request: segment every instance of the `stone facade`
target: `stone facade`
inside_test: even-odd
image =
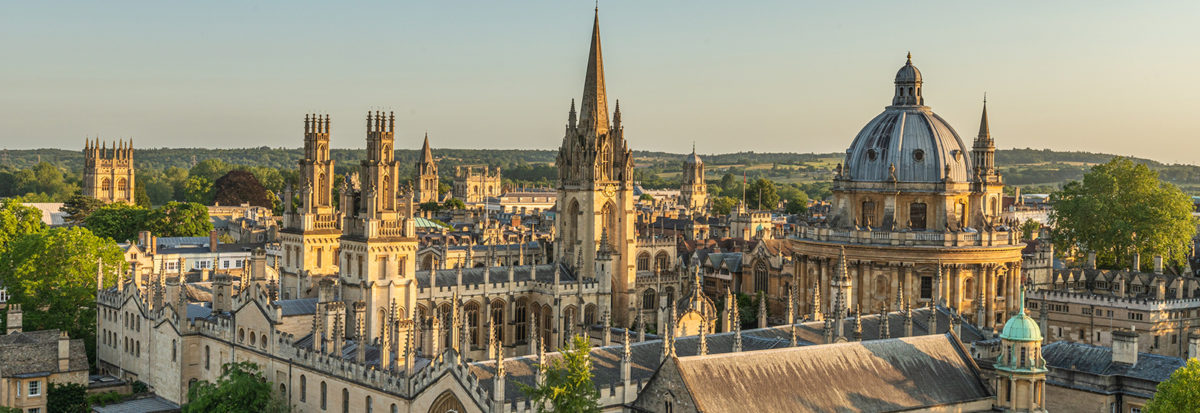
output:
[[[84,169],[82,179],[82,194],[99,200],[108,203],[114,202],[135,203],[135,176],[133,158],[132,140],[128,141],[113,142],[111,149],[97,139],[86,143],[84,151]]]
[[[422,155],[415,165],[416,172],[414,194],[414,202],[419,204],[429,202],[440,202],[438,169],[429,145],[428,135],[426,134],[422,148]]]
[[[703,162],[696,153],[694,146],[692,152],[683,163],[683,172],[681,181],[680,198],[682,206],[691,214],[696,215],[703,215],[707,213],[708,207],[707,185],[705,179],[705,170]]]
[[[467,204],[483,204],[488,198],[501,196],[502,190],[501,172],[499,167],[494,168],[484,165],[467,165],[456,167],[453,188],[453,196]]]

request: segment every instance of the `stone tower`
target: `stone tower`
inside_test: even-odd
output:
[[[426,133],[424,140],[421,157],[417,162],[415,166],[416,174],[414,201],[417,203],[436,202],[440,199],[438,189],[439,185],[438,170],[430,149],[428,137]]]
[[[693,144],[692,152],[686,159],[683,164],[683,169],[681,189],[681,199],[684,206],[691,214],[702,214],[706,213],[707,200],[707,192],[705,180],[705,174],[703,161],[697,155]]]
[[[304,121],[304,148],[303,157],[299,162],[299,204],[293,204],[293,188],[286,188],[284,195],[284,225],[280,232],[280,241],[284,256],[281,268],[286,277],[282,282],[281,288],[285,297],[296,298],[304,295],[313,285],[310,277],[331,276],[337,274],[338,268],[336,262],[338,242],[341,231],[341,222],[332,202],[334,163],[330,156],[330,119],[328,115],[307,114]]]
[[[611,303],[618,324],[629,325],[631,314],[629,294],[634,284],[635,268],[633,264],[635,232],[633,218],[633,159],[624,139],[619,104],[613,114],[613,123],[609,123],[597,11],[594,23],[578,120],[572,103],[564,136],[556,162],[559,172],[557,203],[561,215],[556,221],[558,240],[555,244],[555,259],[571,268],[577,277],[587,279],[595,277],[595,260],[602,233],[606,232],[610,246],[612,299]]]
[[[133,204],[135,200],[135,176],[133,164],[133,157],[132,140],[114,142],[110,149],[98,139],[85,143],[84,156],[84,171],[82,181],[82,191],[83,195],[92,197],[107,203],[118,202]]]
[[[361,162],[359,174],[363,186],[357,192],[347,185],[343,187],[340,204],[343,216],[342,236],[339,241],[340,267],[338,279],[344,302],[364,301],[367,308],[364,333],[367,337],[378,338],[382,322],[390,312],[388,308],[393,302],[402,307],[401,312],[412,310],[416,300],[415,257],[417,246],[415,224],[410,215],[402,211],[397,195],[398,165],[394,158],[394,114],[375,112],[367,115],[367,144],[366,159]],[[348,331],[354,331],[359,326],[351,325]]]
[[[1019,311],[1007,321],[1000,336],[1002,343],[1002,353],[994,365],[996,374],[995,381],[996,398],[995,407],[1007,412],[1045,412],[1045,378],[1047,371],[1046,364],[1041,353],[1042,337],[1038,323],[1024,312],[1024,289],[1020,291]]]

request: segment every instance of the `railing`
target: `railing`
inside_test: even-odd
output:
[[[312,222],[313,229],[321,230],[330,229],[338,229],[338,222],[337,217],[333,214],[317,214]]]
[[[1018,238],[1005,231],[971,232],[904,231],[856,230],[852,229],[810,227],[801,227],[788,235],[796,239],[857,244],[872,244],[918,246],[1012,246],[1018,244]]]

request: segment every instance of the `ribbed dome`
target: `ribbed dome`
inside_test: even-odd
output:
[[[1035,320],[1028,316],[1022,311],[1008,320],[1005,325],[1000,336],[1000,339],[1014,341],[1042,341],[1043,338],[1040,332],[1040,327]]]
[[[892,106],[874,118],[860,131],[847,152],[846,165],[850,181],[890,181],[892,164],[896,168],[895,173],[897,182],[940,182],[949,176],[950,180],[960,182],[967,181],[971,169],[969,152],[953,128],[943,119],[925,107],[896,107]]]
[[[962,182],[970,179],[970,153],[956,132],[947,122],[924,105],[921,89],[921,74],[911,63],[911,53],[906,63],[897,73],[894,103],[873,119],[860,131],[847,151],[845,162],[846,178],[852,181],[887,182],[892,180],[891,167],[895,167],[895,181],[900,182],[940,182],[948,178],[952,181]]]
[[[911,52],[908,55],[906,64],[898,70],[894,81],[898,84],[903,83],[918,83],[922,82],[921,72],[912,64],[911,57]]]

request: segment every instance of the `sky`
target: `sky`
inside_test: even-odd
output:
[[[977,132],[983,94],[987,94],[991,130],[999,148],[1027,147],[1100,152],[1146,157],[1166,162],[1199,164],[1200,142],[1195,126],[1200,84],[1195,78],[1200,62],[1200,2],[1023,2],[876,2],[605,0],[599,6],[609,107],[620,99],[627,140],[632,149],[685,153],[694,141],[700,154],[738,152],[843,152],[858,131],[891,101],[893,77],[909,51],[924,77],[926,103],[952,124],[966,142]],[[417,149],[426,131],[434,148],[558,148],[571,99],[581,97],[594,2],[573,0],[479,1],[404,2],[205,1],[7,2],[0,6],[0,149],[81,148],[85,137],[134,138],[135,147],[300,147],[305,113],[330,114],[334,148],[365,148],[365,115],[368,110],[393,110],[397,117],[397,147]]]

